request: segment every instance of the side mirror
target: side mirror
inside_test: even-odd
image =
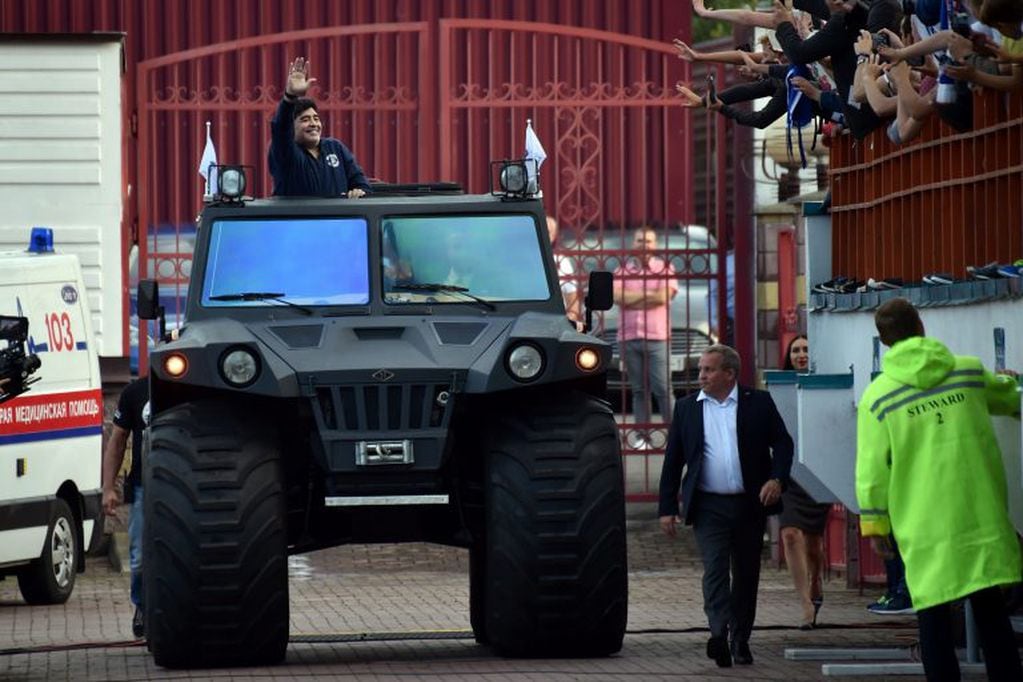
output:
[[[140,281],[137,288],[137,310],[139,318],[143,320],[159,320],[159,338],[164,340],[166,333],[165,310],[159,303],[159,288],[156,280],[146,279]]]
[[[585,302],[587,307],[591,310],[600,311],[605,311],[610,309],[614,306],[613,293],[613,274],[608,271],[591,271],[589,275],[588,289]]]
[[[613,274],[608,271],[590,271],[588,287],[585,299],[585,325],[587,331],[593,328],[592,316],[593,311],[605,311],[611,309],[614,303],[613,292]]]
[[[148,279],[139,281],[137,289],[137,308],[139,319],[150,320],[157,319],[160,313],[159,306],[159,288],[156,280]]]

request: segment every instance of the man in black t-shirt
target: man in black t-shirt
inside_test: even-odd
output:
[[[131,467],[124,481],[124,502],[131,504],[128,529],[129,541],[129,561],[131,573],[130,598],[135,608],[132,624],[133,634],[139,638],[144,637],[144,605],[142,583],[142,514],[143,492],[141,483],[143,434],[149,423],[149,386],[147,378],[140,378],[130,383],[122,392],[112,421],[113,427],[103,455],[103,509],[109,515],[114,515],[122,500],[116,486],[117,475],[123,464],[129,432],[132,438],[131,456]]]

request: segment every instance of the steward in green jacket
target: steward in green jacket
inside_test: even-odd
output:
[[[917,312],[906,299],[895,299],[878,308],[875,320],[882,342],[891,347],[883,359],[883,372],[867,387],[858,405],[856,489],[863,536],[886,536],[892,531],[904,559],[908,586],[920,620],[922,657],[929,680],[933,671],[958,669],[952,639],[950,602],[970,595],[976,614],[978,592],[985,612],[976,616],[992,679],[1023,679],[1011,627],[998,586],[1019,582],[1023,573],[1019,541],[1008,514],[1007,485],[1000,451],[989,415],[1020,415],[1020,393],[1015,380],[988,372],[977,357],[955,356],[940,342],[923,336],[924,328]],[[947,619],[948,639],[937,645],[935,638],[943,635]],[[987,654],[988,645],[997,646],[993,655]],[[981,617],[996,623],[981,626]],[[992,629],[985,644],[984,628]],[[991,662],[1004,667],[991,671]],[[1010,649],[999,653],[997,645]]]

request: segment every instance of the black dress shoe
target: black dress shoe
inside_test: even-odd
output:
[[[741,665],[749,665],[753,663],[753,657],[747,641],[733,641],[731,644],[731,653],[735,663]]]
[[[708,640],[707,647],[707,657],[713,659],[719,667],[731,667],[732,663],[732,658],[727,641],[726,637],[722,636],[713,636]]]

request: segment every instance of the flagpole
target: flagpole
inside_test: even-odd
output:
[[[212,198],[210,192],[209,171],[209,167],[206,167],[205,180],[204,201],[208,201]],[[207,120],[205,123],[206,129],[206,141],[208,142],[211,138],[211,121]]]

